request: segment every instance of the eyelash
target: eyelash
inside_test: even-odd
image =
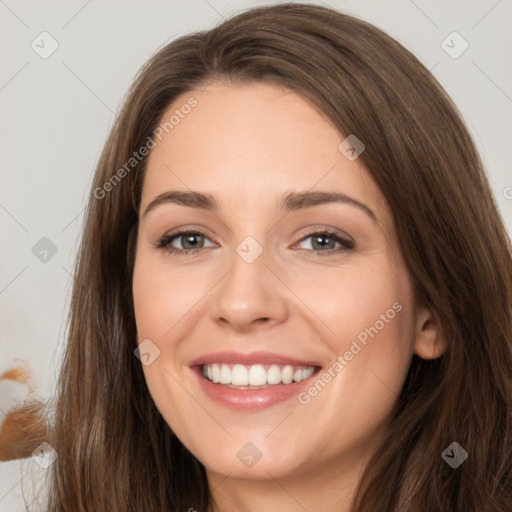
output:
[[[313,249],[298,249],[297,252],[304,254],[316,253],[316,256],[324,256],[349,250],[354,249],[354,243],[351,241],[342,237],[337,232],[326,230],[321,230],[319,231],[313,231],[302,238],[299,242],[301,242],[314,235],[319,235],[330,238],[342,245],[342,248],[317,251]],[[206,234],[200,231],[183,229],[163,236],[157,243],[156,248],[161,250],[165,250],[167,254],[180,256],[185,255],[192,255],[206,248],[202,247],[190,249],[180,249],[169,246],[174,239],[186,234],[193,235],[204,235],[206,238]]]

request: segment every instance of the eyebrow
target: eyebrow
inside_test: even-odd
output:
[[[348,204],[354,206],[363,211],[375,222],[377,222],[377,218],[374,212],[365,204],[345,194],[337,192],[307,192],[291,192],[279,201],[277,205],[279,210],[287,212],[299,210],[308,208],[323,204],[336,203]],[[170,203],[214,212],[219,210],[219,206],[217,201],[214,196],[193,191],[167,191],[157,196],[146,208],[143,214],[144,217],[151,211],[164,204]]]

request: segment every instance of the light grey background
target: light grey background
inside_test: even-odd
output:
[[[0,252],[0,374],[20,361],[26,361],[41,396],[47,398],[52,393],[65,340],[65,323],[72,282],[70,275],[83,219],[83,211],[93,171],[116,112],[128,87],[139,68],[155,51],[177,36],[196,30],[210,28],[223,18],[248,7],[279,2],[208,0],[154,1],[115,0],[50,1],[0,0],[0,45],[1,59],[0,92],[1,125]],[[512,0],[435,1],[417,0],[354,0],[317,2],[360,17],[383,29],[409,49],[430,69],[458,105],[483,157],[500,209],[512,234],[512,174],[511,170],[512,112]],[[58,252],[43,263],[31,250],[42,237],[50,238]],[[44,60],[32,47],[33,43],[40,52],[50,50],[51,40],[41,32],[48,32],[58,43],[57,51]],[[457,58],[452,58],[441,45],[456,54],[464,43],[458,36],[447,36],[457,31],[470,46]]]

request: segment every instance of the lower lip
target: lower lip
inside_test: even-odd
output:
[[[213,383],[202,376],[200,368],[195,367],[193,372],[199,380],[200,385],[205,394],[213,400],[227,407],[238,410],[258,410],[266,408],[289,399],[297,395],[302,389],[308,385],[310,380],[314,378],[318,372],[318,370],[309,378],[299,382],[288,384],[273,385],[269,387],[260,389],[235,389]]]

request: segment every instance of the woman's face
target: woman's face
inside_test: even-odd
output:
[[[150,392],[162,416],[186,447],[205,465],[210,475],[266,479],[358,470],[374,449],[406,376],[413,352],[426,359],[441,355],[431,311],[415,305],[410,279],[399,251],[392,218],[382,194],[354,152],[338,149],[343,138],[330,122],[298,94],[274,85],[256,83],[236,85],[219,82],[180,96],[164,115],[163,122],[175,116],[150,154],[143,186],[133,287],[136,321],[145,377]],[[362,140],[369,150],[372,140]]]

